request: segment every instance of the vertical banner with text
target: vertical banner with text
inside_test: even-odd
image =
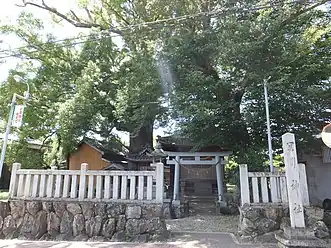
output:
[[[16,105],[14,111],[13,117],[12,124],[13,127],[20,128],[22,126],[23,120],[24,105]]]

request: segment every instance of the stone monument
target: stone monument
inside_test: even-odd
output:
[[[286,176],[287,185],[290,216],[291,223],[291,227],[285,228],[282,233],[277,233],[275,236],[278,241],[278,248],[287,248],[294,247],[301,248],[305,247],[314,248],[319,248],[328,247],[326,242],[315,237],[314,230],[306,228],[305,224],[303,203],[301,190],[300,185],[300,180],[297,157],[296,147],[294,134],[290,133],[285,133],[282,137],[284,157]]]

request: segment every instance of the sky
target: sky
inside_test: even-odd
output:
[[[19,0],[1,0],[0,16],[0,20],[2,24],[14,24],[16,20],[20,14],[23,10],[32,13],[43,21],[47,30],[59,39],[69,38],[79,34],[81,32],[86,32],[86,30],[76,28],[68,23],[64,22],[60,23],[63,25],[56,25],[52,22],[50,14],[42,10],[35,7],[28,6],[24,8],[17,7],[15,4],[19,4],[23,1]],[[57,8],[60,11],[66,12],[70,8],[74,8],[76,0],[47,0],[46,3]],[[9,70],[15,68],[18,61],[14,58],[8,58],[4,63],[0,64],[0,82],[6,79]],[[16,37],[0,37],[1,42],[1,50],[8,49],[13,49],[22,46],[23,43]]]
[[[58,39],[64,39],[73,37],[81,33],[85,33],[89,30],[85,29],[81,29],[77,28],[70,24],[64,21],[59,24],[55,24],[52,22],[51,15],[46,11],[39,9],[35,7],[28,6],[24,8],[17,7],[15,4],[20,4],[23,2],[20,0],[1,0],[0,16],[0,20],[1,24],[14,24],[20,14],[23,10],[31,13],[43,21],[48,33],[52,33]],[[70,9],[75,9],[78,1],[74,0],[46,0],[46,3],[50,6],[54,7],[60,12],[66,13]],[[0,36],[0,50],[14,49],[23,45],[23,43],[16,37],[8,37]],[[9,58],[4,61],[5,62],[0,64],[0,82],[6,80],[8,73],[10,69],[14,69],[19,60],[13,58]],[[129,138],[128,133],[114,131],[116,132],[126,144],[129,142]],[[154,136],[159,135],[164,135],[164,128],[159,128],[154,131]],[[41,2],[38,0],[34,0],[34,2]],[[0,133],[0,137],[2,136]]]

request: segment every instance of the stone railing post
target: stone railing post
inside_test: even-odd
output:
[[[88,164],[86,163],[82,163],[81,166],[79,185],[79,200],[83,200],[85,198],[86,188],[86,172],[88,169]]]
[[[19,163],[14,163],[12,167],[11,174],[10,184],[9,193],[9,197],[13,197],[16,196],[17,186],[17,171],[21,168],[21,164]]]
[[[240,166],[239,164],[240,176],[240,181],[241,199],[241,203],[242,207],[245,203],[250,203],[250,195],[249,188],[248,171],[247,164],[241,164]]]
[[[164,167],[163,163],[160,162],[155,164],[156,168],[155,173],[156,171],[156,201],[159,202],[163,202],[164,190]]]
[[[305,164],[300,163],[298,164],[299,174],[299,178],[300,182],[301,190],[303,205],[304,206],[310,206],[309,194],[308,187],[306,171]]]

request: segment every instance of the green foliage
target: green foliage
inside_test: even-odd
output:
[[[9,102],[14,92],[23,93],[26,86],[15,79],[14,75],[20,75],[20,81],[29,83],[32,95],[24,117],[25,125],[17,133],[25,147],[28,138],[42,140],[51,147],[43,160],[48,164],[61,162],[83,136],[98,136],[112,146],[118,146],[118,138],[111,132],[115,129],[131,132],[131,137],[145,138],[150,135],[140,131],[158,121],[162,123],[171,118],[177,121],[179,132],[193,139],[198,147],[208,144],[219,145],[234,151],[235,163],[251,163],[257,171],[267,167],[265,114],[263,92],[263,83],[266,79],[268,83],[273,142],[277,154],[280,150],[280,136],[288,131],[295,132],[300,149],[309,147],[325,122],[330,121],[328,109],[331,103],[330,71],[330,31],[329,14],[317,9],[308,3],[291,3],[249,12],[238,10],[237,1],[162,1],[142,1],[104,0],[101,5],[99,1],[78,1],[79,15],[72,11],[63,14],[77,26],[90,28],[89,36],[79,47],[74,39],[55,44],[55,38],[44,30],[43,23],[30,14],[22,14],[15,25],[1,27],[1,33],[15,35],[28,45],[19,50],[24,59],[10,74],[7,80],[0,87],[0,119],[7,119]],[[248,9],[266,3],[255,1],[240,1],[240,7]],[[192,14],[194,17],[179,21],[173,20],[158,23],[158,20]],[[216,15],[195,14],[216,11],[226,8],[233,9]],[[21,156],[17,149],[12,147],[10,157]],[[166,112],[164,93],[168,94],[170,105]],[[155,22],[149,25],[139,25],[145,22]]]
[[[328,13],[300,5],[285,5],[250,13],[229,13],[225,16],[187,21],[185,27],[177,26],[173,34],[179,34],[176,44],[167,46],[164,53],[170,61],[175,80],[172,94],[172,99],[174,114],[178,121],[182,132],[202,144],[216,144],[232,150],[245,160],[261,166],[264,160],[259,158],[267,146],[266,126],[263,87],[263,82],[268,79],[269,99],[274,147],[277,151],[281,148],[280,139],[282,134],[289,131],[295,132],[300,150],[312,145],[315,135],[319,133],[324,123],[330,120],[328,111],[330,104],[330,55],[329,18]],[[255,163],[255,159],[247,156],[254,153],[260,163]],[[220,6],[211,4],[211,10],[215,10]],[[247,2],[247,6],[255,5],[259,2]],[[203,6],[200,1],[196,1],[197,5]]]

